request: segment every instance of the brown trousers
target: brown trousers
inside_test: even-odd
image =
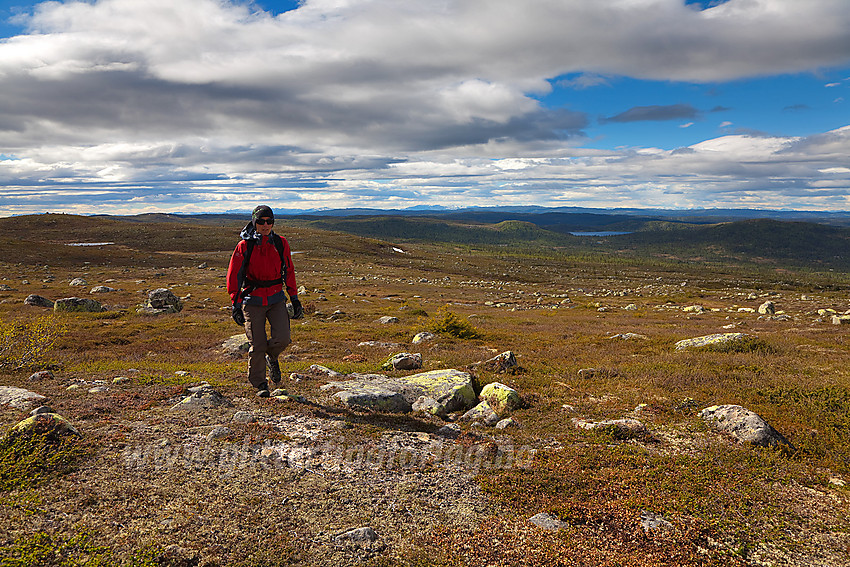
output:
[[[248,366],[248,381],[256,388],[267,387],[265,354],[267,354],[275,360],[287,347],[291,342],[290,320],[285,300],[271,305],[243,305],[242,309],[245,316],[245,331],[250,344]],[[266,326],[267,319],[271,328],[271,336],[267,337]]]

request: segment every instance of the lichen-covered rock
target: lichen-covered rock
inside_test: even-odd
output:
[[[55,413],[38,413],[20,422],[12,428],[12,434],[35,435],[41,434],[58,435],[73,435],[81,437],[80,433],[70,422],[60,415]]]
[[[432,340],[437,336],[430,332],[420,332],[415,335],[412,340],[412,344],[418,344]]]
[[[167,288],[159,288],[150,292],[145,302],[137,311],[144,314],[155,315],[171,313],[176,313],[182,310],[182,304],[178,298]]]
[[[758,313],[765,315],[774,315],[776,312],[775,304],[771,301],[768,300],[761,304],[758,309]]]
[[[17,409],[28,409],[35,405],[40,405],[46,397],[40,394],[21,388],[10,386],[0,386],[0,405],[8,405]]]
[[[71,280],[70,279],[69,285],[72,286],[78,287],[87,286],[88,284],[86,280],[82,278],[75,278]]]
[[[35,294],[31,294],[25,299],[24,303],[27,305],[35,306],[39,307],[52,308],[54,307],[54,302],[42,296]]]
[[[522,401],[517,391],[507,386],[497,382],[493,382],[484,386],[479,397],[480,400],[487,401],[490,406],[497,414],[502,415],[508,412],[513,411],[521,407]]]
[[[221,346],[223,352],[232,356],[237,357],[247,353],[250,348],[250,342],[245,333],[240,333],[242,334],[233,335],[223,342]]]
[[[435,408],[433,412],[438,415],[467,409],[475,403],[474,379],[470,374],[452,369],[433,371],[400,377],[391,377],[375,374],[351,374],[347,381],[330,382],[322,386],[322,390],[342,390],[333,396],[352,408],[354,403],[359,408],[373,409],[377,411],[397,411],[408,412],[413,409],[413,404],[422,397],[430,397],[444,409]],[[389,393],[398,393],[407,405],[401,403]],[[370,397],[374,392],[380,395]],[[389,410],[390,406],[400,408]],[[344,397],[342,392],[348,392]],[[387,401],[391,398],[396,401]]]
[[[170,409],[173,411],[196,410],[202,410],[220,407],[233,407],[232,403],[220,393],[212,387],[206,384],[188,389],[189,395],[176,404]]]
[[[55,312],[102,312],[106,310],[100,303],[94,300],[86,298],[70,297],[59,299],[55,302],[53,307]]]
[[[397,317],[391,316],[381,316],[377,321],[378,323],[383,325],[399,323],[399,319]]]
[[[739,405],[721,405],[704,408],[699,415],[713,426],[716,430],[727,433],[740,442],[749,443],[760,446],[776,446],[782,444],[788,444],[787,440],[761,417],[757,414]]]
[[[613,420],[607,420],[596,422],[575,418],[574,417],[571,421],[576,428],[590,430],[599,430],[611,432],[615,437],[623,439],[644,438],[648,436],[649,432],[644,424],[638,420],[630,418],[626,418]]]
[[[719,333],[710,335],[681,340],[675,343],[675,350],[682,350],[692,348],[700,348],[709,346],[713,346],[725,344],[746,339],[752,336],[745,333]]]
[[[468,422],[480,421],[489,426],[493,426],[497,424],[500,419],[499,416],[488,403],[487,401],[483,401],[462,415],[459,419],[459,421]]]

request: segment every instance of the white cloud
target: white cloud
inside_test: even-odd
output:
[[[664,166],[690,158],[696,166],[732,161],[724,139],[674,155],[661,150],[601,152],[577,148],[589,120],[582,112],[543,108],[535,97],[549,92],[551,78],[577,73],[568,85],[579,89],[617,75],[675,81],[707,82],[823,68],[850,60],[846,31],[850,22],[845,0],[733,0],[704,11],[691,10],[680,0],[611,0],[592,2],[489,0],[306,0],[299,9],[274,16],[222,0],[103,0],[41,4],[29,22],[30,33],[0,42],[0,154],[21,157],[16,161],[0,161],[1,212],[23,211],[27,196],[42,190],[48,206],[92,207],[87,187],[95,188],[100,205],[116,212],[129,206],[175,208],[218,206],[224,201],[249,202],[259,193],[321,206],[428,199],[444,193],[462,204],[485,200],[494,186],[522,187],[528,201],[557,202],[574,193],[589,199],[659,199],[673,191],[683,200],[694,191],[677,187],[674,175],[658,185],[645,172],[671,176]],[[778,149],[752,140],[735,142],[770,161]],[[415,193],[403,193],[405,184],[418,187]]]

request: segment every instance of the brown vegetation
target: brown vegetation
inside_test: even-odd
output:
[[[44,215],[0,220],[2,263],[0,317],[7,332],[45,316],[63,331],[37,359],[0,367],[0,383],[35,390],[82,432],[84,439],[62,449],[68,457],[52,469],[12,466],[20,446],[3,446],[0,500],[0,566],[35,565],[540,565],[839,565],[850,554],[850,496],[841,483],[850,480],[850,326],[835,325],[817,309],[848,310],[846,275],[799,272],[776,274],[732,266],[710,270],[700,263],[607,262],[565,249],[512,254],[508,248],[407,242],[396,252],[391,243],[281,222],[275,228],[290,239],[308,317],[292,325],[294,342],[282,366],[285,376],[319,363],[341,372],[377,372],[390,350],[357,345],[364,341],[395,343],[423,355],[426,369],[463,368],[509,349],[517,354],[521,371],[499,375],[476,370],[481,384],[497,380],[519,390],[526,406],[512,414],[522,427],[501,432],[464,426],[460,438],[444,440],[445,451],[483,449],[483,463],[498,456],[503,444],[532,448],[525,463],[494,469],[459,461],[365,466],[349,448],[401,446],[424,451],[444,422],[432,417],[362,414],[332,405],[318,378],[281,384],[302,401],[257,400],[244,379],[245,361],[221,353],[221,341],[240,331],[230,319],[223,276],[240,224],[225,220],[202,224]],[[741,445],[710,430],[696,414],[702,407],[735,403],[759,413],[794,446],[768,450]],[[327,447],[327,468],[318,469],[240,458],[284,442],[308,448]],[[235,402],[235,407],[191,415],[168,411],[187,387],[205,380]],[[759,337],[748,349],[674,351],[676,340],[730,330]],[[32,293],[55,299],[74,295],[92,297],[109,305],[101,314],[58,314],[22,303]],[[628,416],[639,418],[651,430],[649,439],[623,439],[609,431],[576,430],[571,418],[616,419]],[[165,286],[186,301],[181,313],[150,318],[134,311],[147,292]],[[379,541],[359,546],[334,537],[347,529],[367,525],[378,533]],[[644,533],[638,521],[643,509],[664,515],[673,526],[663,533]],[[791,317],[784,321],[737,309],[756,306],[770,298]],[[527,522],[538,512],[553,513],[569,526],[548,532]],[[4,432],[29,414],[6,406],[0,412]],[[429,328],[445,332],[433,342],[410,346],[412,335]],[[230,421],[240,409],[254,413],[254,424]],[[29,374],[50,368],[55,378],[30,383]],[[206,436],[219,424],[232,430],[212,442]],[[103,283],[118,291],[89,295],[90,288]],[[399,317],[399,324],[375,324],[383,314]],[[87,393],[99,380],[109,387],[104,394]],[[682,311],[695,303],[709,310],[701,315]],[[87,288],[67,285],[77,276],[87,280]],[[81,242],[114,242],[92,247],[65,246]],[[611,338],[627,331],[647,338]]]

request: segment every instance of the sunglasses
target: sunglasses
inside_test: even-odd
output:
[[[264,225],[269,224],[267,225],[272,225],[274,224],[274,220],[273,219],[259,218],[254,222],[258,225]]]

